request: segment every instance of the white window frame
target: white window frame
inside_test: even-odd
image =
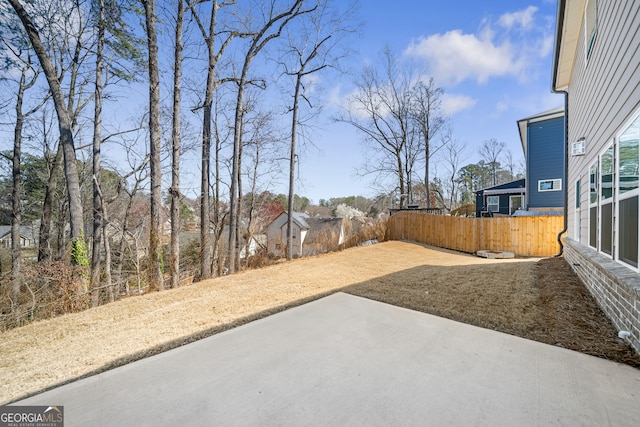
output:
[[[579,176],[575,183],[575,199],[574,222],[574,238],[577,242],[581,242],[581,206],[582,202],[581,197],[581,179]]]
[[[562,179],[560,178],[557,178],[553,179],[548,179],[538,180],[538,192],[543,192],[562,191]],[[543,189],[541,188],[543,183],[548,183],[551,182],[551,188],[549,189]]]
[[[625,132],[636,120],[640,120],[640,108],[633,115],[621,128],[616,134],[615,141],[615,178],[614,177],[615,187],[614,196],[615,200],[616,212],[619,212],[619,203],[624,200],[635,197],[640,197],[640,185],[632,190],[620,193],[620,182],[619,184],[620,174],[619,170],[620,164],[620,138]],[[618,239],[621,234],[619,228],[620,214],[615,214],[614,227],[616,235],[614,253],[614,258],[616,262],[636,272],[640,272],[640,228],[639,226],[638,247],[639,258],[637,261],[638,266],[634,266],[621,260],[619,254],[620,245]],[[640,167],[640,151],[639,153],[639,169]],[[640,220],[640,206],[639,208],[639,222]],[[640,129],[638,137],[640,142]]]
[[[585,66],[590,57],[597,39],[598,28],[597,9],[597,0],[587,0],[585,7],[584,18],[584,42],[585,62]]]
[[[488,196],[487,197],[487,211],[492,212],[498,212],[499,214],[500,206],[500,196],[498,195],[490,195]],[[497,205],[495,204],[490,203],[490,199],[493,198],[497,198],[498,202]],[[496,210],[492,210],[491,207],[492,206],[497,206],[497,208]]]
[[[513,209],[513,204],[512,200],[515,198],[519,198],[520,200],[520,207],[517,209],[521,209],[523,207],[524,203],[524,196],[521,194],[517,194],[519,195],[510,195],[509,198],[509,214],[512,215],[515,211],[515,209]]]
[[[600,212],[598,208],[600,199],[599,194],[600,169],[599,156],[594,162],[589,165],[588,174],[588,180],[589,184],[588,191],[588,216],[587,214],[588,223],[587,244],[594,249],[598,250],[599,242],[599,219],[597,213],[595,221],[596,227],[595,234],[596,238],[595,245],[591,245],[591,239],[592,209],[595,208],[596,212]],[[591,179],[592,171],[594,164],[596,167],[596,178],[595,182],[596,188],[596,200],[591,202]]]
[[[604,256],[613,260],[616,249],[615,238],[616,233],[614,224],[611,225],[611,247],[611,254],[604,252],[602,248],[602,238],[603,226],[602,222],[603,214],[603,208],[606,206],[611,205],[611,217],[614,222],[617,216],[616,213],[616,206],[614,203],[615,183],[616,175],[616,158],[614,141],[611,141],[600,153],[598,156],[598,199],[597,203],[598,209],[597,250]],[[602,158],[612,148],[612,165],[611,173],[613,174],[611,183],[612,187],[612,192],[611,196],[605,199],[603,194],[604,186],[603,184],[604,170]]]

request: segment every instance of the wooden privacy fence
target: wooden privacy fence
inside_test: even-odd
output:
[[[557,234],[562,230],[564,225],[562,216],[497,217],[489,218],[472,218],[423,214],[414,212],[402,212],[391,216],[388,221],[387,236],[389,240],[410,240],[430,245],[464,252],[473,253],[479,250],[495,250],[512,252],[518,255],[527,256],[552,256],[560,251],[557,241]]]

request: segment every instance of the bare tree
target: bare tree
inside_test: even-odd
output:
[[[17,0],[8,0],[20,19],[27,33],[47,80],[57,113],[61,144],[64,157],[64,168],[67,186],[68,200],[72,245],[78,245],[83,238],[82,228],[83,222],[83,212],[74,143],[70,110],[67,107],[60,82],[55,70],[52,60],[41,40],[40,35],[31,17]]]
[[[231,41],[240,34],[234,31],[229,32],[218,50],[216,52],[216,28],[219,10],[223,7],[233,5],[235,1],[218,2],[218,0],[212,0],[210,7],[209,25],[207,29],[195,6],[205,2],[203,0],[193,1],[187,0],[187,4],[198,26],[207,48],[207,78],[203,106],[202,152],[201,189],[201,243],[200,247],[201,253],[201,279],[211,278],[212,272],[212,258],[211,237],[209,225],[211,204],[210,199],[210,172],[212,131],[212,110],[214,99],[214,91],[220,82],[216,81],[217,64]]]
[[[276,1],[272,0],[265,8],[268,12],[265,22],[256,30],[246,32],[249,36],[250,43],[245,55],[241,72],[237,81],[238,87],[235,112],[233,153],[232,160],[232,175],[230,192],[229,257],[229,272],[234,273],[236,269],[236,259],[238,251],[238,238],[237,231],[240,209],[241,182],[240,181],[242,125],[245,110],[244,97],[246,87],[249,82],[248,73],[252,61],[269,42],[279,37],[283,29],[290,21],[298,16],[311,12],[314,9],[303,9],[304,0],[295,0],[289,8],[281,12],[276,11]]]
[[[288,47],[284,55],[292,58],[293,66],[283,60],[284,73],[294,79],[293,105],[290,110],[292,114],[289,159],[289,179],[286,259],[291,260],[293,256],[293,236],[292,231],[295,185],[295,167],[297,152],[297,146],[298,126],[302,124],[299,117],[300,103],[301,98],[310,108],[314,108],[306,93],[304,81],[311,75],[319,73],[328,68],[336,68],[339,62],[346,54],[345,50],[338,52],[337,44],[342,35],[348,31],[344,26],[351,11],[349,10],[341,15],[335,15],[327,0],[319,0],[314,13],[309,15],[309,19],[301,20],[298,26],[287,33]]]
[[[444,141],[442,143],[443,148],[442,155],[447,173],[446,179],[443,183],[444,189],[448,195],[445,206],[448,211],[451,211],[457,207],[458,199],[458,189],[459,179],[458,177],[461,164],[465,159],[465,146],[456,139],[451,128],[447,127],[441,137]]]
[[[423,181],[426,189],[430,189],[430,164],[431,156],[435,154],[443,145],[432,147],[432,141],[444,124],[445,120],[440,110],[441,98],[444,93],[442,89],[436,86],[432,77],[425,81],[419,81],[414,90],[414,104],[412,108],[412,114],[422,139],[421,143],[424,153],[424,177]],[[426,197],[427,208],[430,207],[430,197]]]
[[[500,168],[500,164],[499,160],[502,153],[504,149],[506,144],[498,141],[494,138],[484,141],[480,149],[480,154],[482,158],[486,163],[490,167],[492,176],[492,181],[493,185],[498,185],[498,171]]]
[[[44,155],[46,163],[49,167],[47,172],[48,176],[45,185],[45,194],[43,202],[43,208],[40,223],[38,250],[38,262],[50,261],[52,257],[52,242],[51,244],[52,232],[51,228],[53,216],[54,199],[57,188],[58,179],[61,169],[63,157],[62,146],[58,143],[54,153],[48,142],[49,135],[46,118],[46,112],[43,112],[42,119],[42,138],[44,146]]]
[[[93,243],[91,261],[90,287],[92,294],[92,306],[97,306],[100,301],[100,294],[99,290],[100,276],[101,244],[104,224],[102,200],[100,192],[100,171],[101,167],[100,158],[101,146],[103,83],[104,51],[105,25],[105,5],[104,0],[97,0],[97,41],[95,75],[94,129],[93,138],[93,178],[92,182],[93,188]]]
[[[171,198],[171,233],[170,256],[171,288],[177,288],[179,284],[180,268],[180,234],[181,230],[180,217],[180,206],[181,202],[180,183],[180,161],[181,139],[181,123],[180,119],[181,111],[181,88],[182,72],[183,50],[183,28],[185,8],[183,0],[177,0],[176,22],[175,29],[174,64],[173,89],[172,134],[172,173],[171,186],[169,190]]]
[[[362,169],[363,175],[374,175],[376,183],[386,186],[389,178],[395,180],[394,191],[399,194],[401,208],[414,198],[413,189],[418,178],[417,167],[424,161],[424,175],[421,186],[429,191],[432,187],[429,183],[431,158],[443,146],[435,143],[435,137],[446,121],[440,109],[440,101],[443,91],[435,85],[433,79],[426,76],[412,65],[401,64],[387,46],[383,51],[381,63],[368,65],[356,82],[356,94],[351,97],[346,111],[337,117],[338,121],[352,125],[361,133],[366,144],[374,150],[368,150],[369,157]],[[429,207],[431,198],[427,191],[424,199]]]
[[[244,254],[238,253],[240,258],[243,254],[247,267],[250,255],[249,249],[253,237],[257,231],[259,225],[258,215],[265,201],[263,197],[258,196],[258,188],[266,178],[267,187],[271,182],[271,180],[278,171],[275,159],[278,150],[276,142],[280,139],[274,119],[274,114],[270,112],[264,113],[256,110],[256,102],[250,102],[251,107],[247,112],[243,126],[245,133],[243,137],[246,170],[244,174],[247,178],[250,191],[243,199],[245,211],[242,232],[244,247]]]
[[[162,260],[161,223],[161,209],[162,205],[161,192],[161,164],[160,151],[161,147],[160,110],[160,86],[158,56],[158,46],[156,28],[155,0],[142,0],[145,12],[145,22],[147,35],[149,86],[149,122],[150,184],[151,190],[150,211],[149,250],[149,285],[158,290],[163,290],[163,277],[161,269]]]
[[[356,83],[357,93],[351,97],[347,111],[337,117],[338,121],[349,124],[354,127],[364,136],[366,143],[371,144],[377,159],[368,163],[364,168],[364,174],[375,174],[377,179],[385,179],[389,174],[395,177],[397,183],[396,188],[401,195],[400,206],[404,206],[406,202],[407,186],[407,178],[405,174],[404,153],[411,133],[411,98],[412,94],[411,77],[401,72],[398,62],[388,46],[382,53],[382,76],[374,66],[367,66]]]
[[[523,175],[521,171],[523,169],[521,164],[515,159],[513,154],[511,150],[507,150],[504,157],[505,163],[505,167],[508,172],[509,180],[513,180],[517,179]]]
[[[17,307],[21,284],[20,272],[21,268],[21,242],[22,208],[23,186],[21,168],[23,128],[26,119],[40,108],[46,100],[46,98],[38,105],[27,112],[23,111],[25,92],[34,86],[39,76],[39,70],[33,68],[30,52],[27,51],[27,56],[21,68],[15,107],[14,145],[12,159],[12,179],[13,183],[12,190],[11,231],[11,263],[12,286],[11,292],[12,312]],[[21,54],[16,56],[21,59]]]

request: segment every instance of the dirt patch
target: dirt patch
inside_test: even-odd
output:
[[[617,333],[592,300],[574,276],[575,288],[568,288],[572,272],[563,260],[514,259],[492,260],[406,242],[395,241],[290,262],[198,283],[173,290],[131,298],[83,312],[39,322],[0,334],[0,403],[10,402],[43,390],[160,352],[338,291],[342,291],[492,329],[580,351],[639,367],[640,359],[617,338]]]
[[[618,337],[615,329],[586,288],[580,281],[563,258],[550,258],[538,261],[536,280],[535,284],[540,294],[540,301],[544,309],[542,321],[543,328],[530,334],[523,334],[524,337],[551,344],[640,368],[640,356]]]
[[[411,309],[428,313],[561,347],[640,368],[640,356],[627,344],[617,337],[617,332],[609,320],[563,258],[545,258],[532,265],[527,262],[502,264],[481,267],[477,265],[460,266],[454,269],[423,266],[398,273],[389,278],[378,278],[352,287],[345,292]]]

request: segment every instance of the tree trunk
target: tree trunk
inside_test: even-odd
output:
[[[105,221],[105,224],[103,228],[103,234],[105,253],[105,277],[104,281],[107,291],[107,295],[110,302],[114,302],[117,296],[114,291],[111,270],[111,253],[110,242],[108,236],[107,229],[108,221],[106,211],[103,211],[103,217]]]
[[[175,34],[174,75],[173,101],[172,142],[172,180],[170,192],[171,198],[171,243],[170,254],[171,288],[177,288],[179,284],[179,280],[180,270],[179,266],[180,258],[180,233],[181,229],[180,218],[180,173],[181,125],[180,117],[181,111],[181,88],[182,66],[182,53],[183,49],[182,40],[184,9],[184,5],[183,0],[177,0],[177,14]]]
[[[236,269],[237,243],[238,239],[237,233],[239,218],[239,196],[240,163],[242,136],[242,125],[245,107],[244,102],[244,92],[247,81],[247,77],[250,64],[255,57],[266,45],[270,41],[280,36],[283,28],[289,21],[300,14],[308,11],[301,12],[300,10],[303,0],[295,0],[289,10],[272,17],[260,30],[253,35],[251,44],[245,56],[244,62],[238,85],[238,92],[236,101],[234,131],[234,141],[232,161],[232,177],[230,193],[229,250],[229,273],[234,273]],[[266,35],[268,30],[278,23],[279,29],[274,33]]]
[[[21,169],[21,151],[22,131],[24,123],[24,117],[22,109],[25,89],[25,71],[24,68],[21,74],[15,109],[16,113],[16,124],[14,130],[14,145],[12,161],[12,176],[13,180],[12,195],[11,234],[11,274],[12,278],[11,283],[11,312],[15,311],[19,304],[19,298],[21,283],[20,279],[21,259],[20,234],[21,222],[23,187]]]
[[[429,144],[430,140],[428,126],[428,121],[426,125],[424,125],[425,129],[423,129],[424,134],[425,154],[425,170],[424,181],[426,196],[427,197],[426,204],[426,208],[431,208],[430,191],[430,175],[429,177],[430,169],[430,148]]]
[[[244,95],[244,90],[247,72],[250,60],[247,56],[239,84],[236,105],[234,129],[234,142],[232,160],[232,177],[230,191],[230,206],[228,250],[229,272],[231,274],[235,273],[236,268],[235,264],[236,256],[236,250],[238,215],[238,191],[240,171],[240,154],[241,148]]]
[[[292,115],[291,137],[289,167],[289,182],[288,207],[287,230],[287,237],[286,258],[290,261],[293,257],[293,235],[292,231],[293,217],[292,219],[293,213],[295,168],[295,164],[297,133],[298,111],[302,74],[298,73],[296,76],[296,82],[294,94],[294,99]]]
[[[220,251],[220,242],[223,229],[223,219],[220,213],[220,182],[219,178],[220,170],[220,156],[221,144],[219,135],[216,126],[215,141],[214,168],[215,168],[214,189],[214,199],[213,204],[214,208],[213,219],[213,236],[212,259],[212,272],[219,276],[222,274],[222,270],[225,263],[224,256],[225,256],[224,251]]]
[[[52,162],[46,187],[39,233],[38,256],[38,262],[45,262],[50,261],[52,257],[51,236],[51,227],[53,219],[53,206],[55,195],[57,188],[57,181],[59,176],[60,168],[63,158],[62,146],[58,143],[58,148],[55,156]]]
[[[65,105],[62,89],[50,58],[30,17],[17,0],[8,0],[11,5],[21,20],[39,60],[49,85],[58,118],[60,137],[60,142],[63,148],[65,177],[66,177],[72,243],[78,242],[82,237],[83,216],[79,181],[77,168],[73,135],[71,129],[71,120],[69,112]]]
[[[90,284],[92,305],[94,307],[100,304],[100,282],[101,270],[100,266],[101,256],[101,240],[104,226],[102,213],[103,213],[102,199],[100,196],[100,188],[101,180],[100,176],[101,160],[100,161],[101,145],[102,108],[103,76],[103,56],[105,29],[104,16],[104,0],[98,0],[98,27],[96,56],[95,83],[93,150],[93,160],[92,164],[93,180],[93,240],[91,262]]]
[[[201,278],[206,279],[210,278],[212,274],[211,252],[210,213],[211,206],[210,199],[210,177],[212,113],[213,98],[215,86],[215,68],[216,64],[215,47],[214,42],[215,38],[213,32],[215,28],[217,6],[215,3],[212,7],[209,32],[209,36],[206,39],[208,54],[208,68],[205,95],[202,140],[202,166],[201,191]]]
[[[155,0],[142,0],[145,11],[148,46],[149,98],[149,125],[150,147],[150,182],[151,190],[149,244],[148,252],[149,260],[149,284],[152,289],[162,290],[164,286],[161,268],[162,250],[161,231],[161,187],[160,128],[160,90],[157,35],[156,30]]]

